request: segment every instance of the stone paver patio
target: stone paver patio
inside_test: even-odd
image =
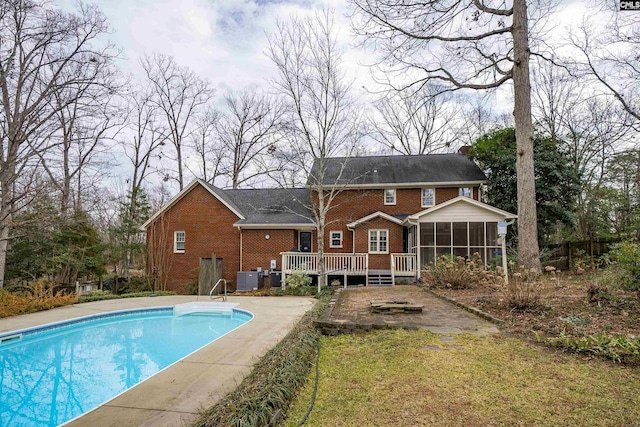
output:
[[[393,287],[375,287],[344,289],[333,308],[330,321],[340,323],[369,324],[376,325],[385,324],[391,327],[423,328],[435,333],[451,334],[467,332],[472,333],[494,333],[499,332],[498,328],[490,322],[453,305],[427,292],[418,286],[404,285],[397,285]],[[402,301],[408,301],[424,305],[423,311],[409,314],[399,313],[394,314],[372,313],[370,309],[371,300]]]

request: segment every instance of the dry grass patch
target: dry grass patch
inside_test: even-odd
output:
[[[359,336],[322,337],[320,363],[320,384],[314,410],[305,426],[381,426],[404,425],[485,427],[506,425],[567,426],[594,426],[637,425],[640,418],[640,369],[614,365],[604,361],[584,361],[572,356],[557,354],[516,339],[508,339],[501,336],[455,336],[454,342],[441,342],[440,336],[424,331],[378,331]],[[311,373],[306,387],[297,398],[289,412],[287,425],[295,426],[304,415],[311,399],[314,377]]]

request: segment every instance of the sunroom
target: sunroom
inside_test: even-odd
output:
[[[516,215],[502,210],[467,197],[458,197],[408,217],[404,222],[408,229],[408,251],[416,254],[418,267],[423,268],[435,261],[442,255],[449,255],[465,257],[471,257],[474,253],[478,253],[486,265],[491,263],[494,258],[501,255],[502,247],[498,234],[498,223],[509,223],[516,219]]]

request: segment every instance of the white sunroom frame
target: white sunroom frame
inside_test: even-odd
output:
[[[492,222],[511,221],[517,219],[517,215],[511,213],[481,202],[468,197],[460,196],[407,217],[403,225],[411,227],[415,235],[416,247],[409,246],[409,251],[416,254],[418,271],[417,276],[419,276],[422,263],[420,251],[421,246],[420,237],[420,224],[432,222],[448,222],[452,223],[457,222]],[[486,250],[486,240],[483,246]]]

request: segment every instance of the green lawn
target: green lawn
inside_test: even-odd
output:
[[[440,336],[424,331],[375,331],[364,335],[350,335],[321,338],[320,383],[315,406],[306,426],[412,426],[416,425],[459,426],[627,426],[640,425],[640,368],[630,368],[598,360],[584,361],[574,356],[560,354],[503,336],[454,336],[454,342],[441,342]],[[315,370],[311,371],[305,388],[294,402],[288,414],[287,426],[296,426],[306,412],[311,398]],[[439,347],[440,351],[432,351],[429,347]]]

